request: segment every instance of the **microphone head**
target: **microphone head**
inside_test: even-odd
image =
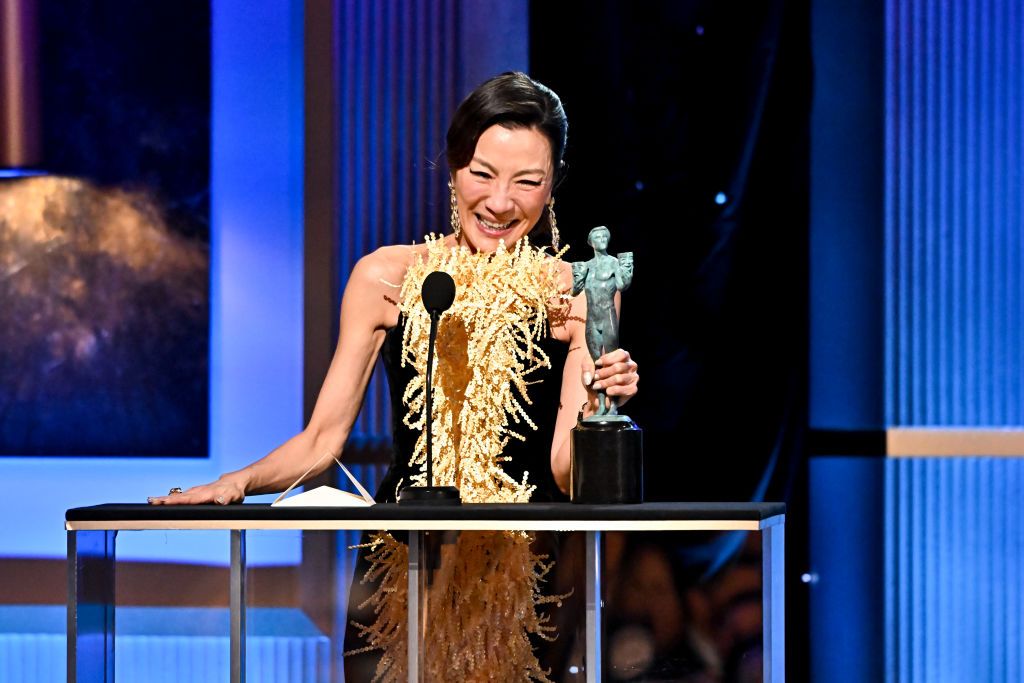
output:
[[[455,298],[455,282],[449,274],[441,271],[436,271],[429,274],[424,280],[421,292],[423,304],[429,313],[440,313],[451,307]]]

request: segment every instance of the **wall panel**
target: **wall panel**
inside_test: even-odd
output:
[[[528,69],[528,3],[491,0],[462,4],[454,0],[411,0],[407,2],[349,0],[339,6],[339,269],[342,289],[357,260],[382,245],[421,242],[426,234],[448,232],[448,174],[444,156],[444,141],[450,116],[463,97],[483,80],[503,71]],[[362,412],[353,429],[349,443],[358,447],[389,443],[391,418],[384,372],[377,372],[371,381]]]
[[[1024,80],[1022,9],[1019,2],[966,0],[938,3],[925,0],[891,0],[887,3],[886,80],[886,184],[887,358],[886,417],[890,426],[1019,426],[1024,423],[1024,346],[1020,335],[1024,316],[1024,254],[1021,207],[1024,200],[1024,119],[1020,105]]]
[[[1022,324],[1024,317],[1021,210],[1024,125],[1021,108],[1024,44],[1021,3],[1015,0],[888,0],[886,10],[886,414],[888,427],[967,427],[1019,429],[1024,425]],[[1021,681],[1024,530],[1024,461],[1019,457],[890,458],[886,463],[886,681]]]

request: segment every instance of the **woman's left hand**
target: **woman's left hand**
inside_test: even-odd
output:
[[[593,376],[588,378],[589,372],[584,372],[583,382],[590,390],[597,391],[604,390],[607,396],[614,397],[617,405],[621,406],[636,394],[639,376],[637,363],[631,359],[630,354],[621,348],[603,355],[597,359]]]

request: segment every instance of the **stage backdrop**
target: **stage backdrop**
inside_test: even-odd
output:
[[[206,74],[211,101],[208,120],[210,165],[209,392],[197,399],[209,413],[209,457],[133,457],[124,453],[103,457],[8,456],[0,459],[0,480],[7,486],[0,511],[19,522],[2,533],[0,556],[7,558],[62,559],[67,551],[63,520],[66,508],[112,502],[140,502],[173,486],[185,487],[215,479],[221,473],[243,467],[302,429],[302,252],[303,66],[301,1],[257,0],[243,4],[225,0],[209,4],[210,71]],[[188,544],[169,544],[160,535],[127,541],[130,536],[119,537],[119,560],[167,561],[226,565],[223,538],[192,538]],[[260,544],[249,551],[249,564],[294,563],[301,556],[297,539],[280,534],[273,549]],[[130,33],[134,21],[147,25],[144,11],[105,18]],[[57,581],[47,585],[53,602],[64,601],[64,577],[58,572]],[[0,559],[0,585],[13,586],[6,561]],[[150,43],[154,50],[193,50],[180,42],[169,47],[162,41]],[[149,2],[146,7],[159,14],[163,7]],[[170,32],[171,18],[157,20]],[[251,502],[269,502],[268,497],[255,496]]]
[[[210,3],[193,1],[152,5],[119,0],[101,3],[40,3],[40,62],[45,176],[5,180],[0,188],[0,406],[0,453],[7,455],[207,456],[208,448],[210,48]]]

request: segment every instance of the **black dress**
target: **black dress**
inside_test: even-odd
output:
[[[562,372],[567,354],[567,346],[550,335],[536,343],[550,358],[551,368],[541,369],[532,378],[529,392],[532,405],[525,406],[538,429],[534,431],[525,426],[526,442],[511,438],[502,454],[513,458],[503,464],[504,471],[519,482],[525,472],[530,471],[529,482],[537,487],[530,499],[534,502],[550,502],[565,499],[555,483],[550,466],[550,452],[559,405]],[[378,503],[391,503],[396,501],[396,487],[401,481],[403,486],[407,485],[413,472],[408,463],[420,433],[409,428],[401,421],[407,410],[402,403],[402,394],[409,381],[415,376],[415,369],[409,364],[402,368],[401,361],[404,316],[396,326],[387,331],[381,353],[387,377],[391,402],[393,445],[390,466],[375,496]]]
[[[526,426],[522,433],[527,440],[510,439],[503,453],[512,459],[502,463],[504,471],[518,481],[529,471],[529,483],[536,486],[530,498],[535,502],[551,502],[568,500],[558,488],[551,472],[550,454],[560,398],[562,372],[567,354],[567,345],[550,335],[536,343],[548,356],[551,367],[538,370],[532,377],[528,395],[533,404],[525,406],[537,427],[535,431]],[[388,383],[391,404],[393,443],[390,465],[374,497],[378,503],[396,503],[398,485],[407,486],[414,472],[408,463],[420,433],[407,427],[402,420],[407,410],[402,401],[402,393],[416,372],[411,364],[401,365],[404,317],[400,317],[398,325],[387,331],[381,352]],[[358,608],[376,589],[375,585],[361,581],[369,566],[364,552],[360,552],[354,570],[348,605],[348,619],[344,647],[349,652],[365,646],[352,622],[368,624],[375,618],[371,610]],[[345,681],[371,681],[380,652],[371,651],[345,657]],[[550,537],[541,541],[546,547],[551,545]],[[370,541],[370,534],[364,534],[363,543]],[[404,534],[395,533],[404,542]]]

